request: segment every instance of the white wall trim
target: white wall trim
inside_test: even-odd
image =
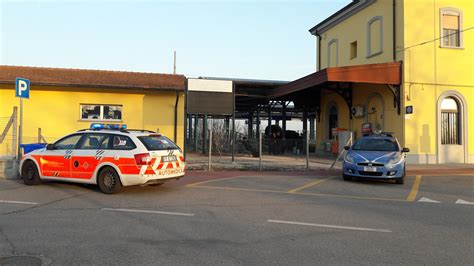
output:
[[[406,163],[409,164],[437,164],[437,156],[434,154],[407,154],[406,157]]]
[[[468,158],[468,126],[469,128],[468,121],[468,109],[467,102],[463,95],[457,91],[453,90],[449,90],[444,92],[439,96],[437,101],[436,116],[436,140],[437,146],[436,144],[437,163],[440,163],[439,159],[439,155],[441,147],[441,104],[442,100],[448,97],[455,98],[460,106],[461,119],[462,125],[461,123],[462,130],[461,145],[463,146],[464,154],[464,163],[468,163],[469,159]]]
[[[327,45],[327,67],[325,68],[333,67],[337,67],[338,65],[338,39],[334,38],[329,41]],[[334,66],[330,66],[330,56],[331,52],[330,48],[333,43],[335,43],[336,55],[336,65]]]
[[[382,114],[383,116],[382,131],[385,131],[385,103],[384,99],[380,93],[375,92],[371,94],[368,96],[365,106],[366,111],[365,114],[365,123],[368,123],[369,109],[369,104],[373,97],[374,98],[379,98],[382,104]]]
[[[369,58],[383,53],[383,17],[381,16],[373,16],[367,23],[367,58]],[[371,25],[377,21],[380,21],[380,25],[379,32],[380,36],[379,40],[380,44],[380,49],[377,51],[372,52],[371,43]]]
[[[441,48],[447,48],[462,49],[463,47],[463,31],[462,33],[463,27],[463,15],[461,10],[453,7],[443,7],[445,8],[440,8],[439,21],[440,29],[439,27],[440,35],[440,40],[439,38]],[[459,47],[455,46],[447,46],[443,45],[443,36],[444,38],[443,31],[443,14],[455,15],[459,16],[459,38],[460,38],[459,42],[460,46]]]

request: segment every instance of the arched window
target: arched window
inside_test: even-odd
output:
[[[462,47],[462,31],[461,33],[462,25],[462,12],[457,9],[453,8],[441,8],[440,11],[440,23],[441,47]]]
[[[327,63],[327,67],[336,67],[338,64],[338,40],[336,39],[332,39],[332,40],[328,42]]]
[[[452,97],[448,97],[443,99],[441,103],[441,144],[445,145],[452,144],[461,144],[460,135],[461,130],[460,125],[460,117],[459,112],[460,114],[459,106],[458,102]]]
[[[383,51],[383,46],[382,48],[383,42],[383,21],[381,16],[376,16],[369,20],[367,24],[367,57],[371,57],[382,53]]]

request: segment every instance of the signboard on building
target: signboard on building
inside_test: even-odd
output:
[[[369,134],[373,133],[373,128],[371,123],[363,123],[362,126],[362,133],[365,134]]]
[[[233,82],[228,80],[206,79],[193,79],[188,79],[187,98],[187,113],[190,114],[224,115],[232,115],[233,111]]]
[[[17,77],[15,83],[15,96],[19,98],[29,98],[30,85],[30,81],[28,79],[22,78]]]

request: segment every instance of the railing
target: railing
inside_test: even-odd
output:
[[[5,159],[11,159],[16,157],[17,153],[17,140],[18,128],[17,107],[13,107],[13,111],[11,117],[0,117],[0,158]]]

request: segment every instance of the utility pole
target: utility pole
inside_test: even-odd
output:
[[[173,70],[173,74],[176,74],[176,51],[174,51],[174,59]]]

